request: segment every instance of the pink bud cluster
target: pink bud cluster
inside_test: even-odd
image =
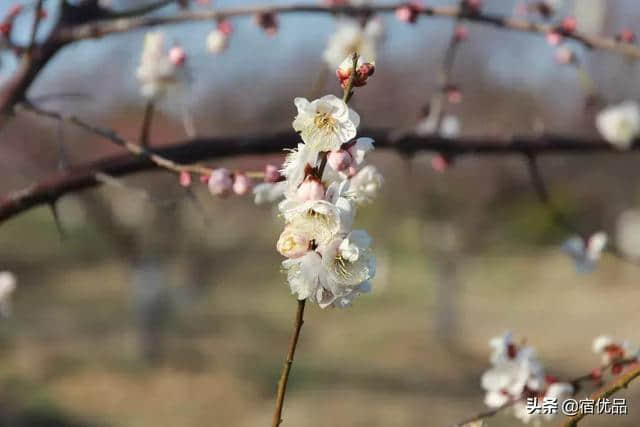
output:
[[[356,70],[355,75],[353,79],[353,87],[360,87],[365,86],[367,82],[369,77],[373,75],[375,71],[375,65],[372,63],[363,63],[358,66]],[[353,72],[353,67],[343,68],[341,65],[336,71],[336,75],[339,81],[342,88],[346,88],[348,86],[351,75]]]
[[[238,171],[232,172],[225,168],[218,168],[211,171],[210,175],[202,175],[200,178],[201,182],[207,184],[209,190],[213,195],[221,197],[227,197],[233,194],[242,196],[250,193],[254,185],[252,180],[247,173]],[[264,181],[270,183],[279,182],[282,178],[281,174],[276,166],[269,164],[265,166],[264,175]],[[188,187],[192,185],[192,178],[190,173],[186,171],[182,171],[179,175],[179,181],[181,186]]]

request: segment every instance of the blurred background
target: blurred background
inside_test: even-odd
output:
[[[255,206],[250,198],[215,199],[197,184],[194,201],[168,173],[152,172],[124,178],[133,189],[105,187],[62,198],[58,209],[65,237],[61,237],[47,207],[34,209],[0,226],[0,269],[13,271],[19,279],[11,317],[0,320],[0,426],[126,426],[139,427],[264,426],[271,420],[275,390],[296,307],[281,271],[275,246],[282,224],[273,206]],[[379,267],[372,294],[358,298],[350,310],[308,308],[285,405],[284,426],[446,426],[484,409],[480,377],[488,365],[488,339],[509,330],[536,348],[549,373],[568,379],[590,372],[600,361],[591,351],[592,338],[603,333],[640,343],[638,268],[606,255],[593,274],[579,274],[561,245],[568,236],[536,198],[522,157],[460,156],[444,174],[432,170],[430,153],[407,158],[382,150],[369,157],[386,178],[381,196],[369,207],[359,211],[358,223],[372,235]],[[222,136],[288,130],[295,113],[293,97],[312,95],[312,86],[326,67],[320,56],[335,25],[332,17],[300,14],[281,16],[279,34],[269,38],[248,18],[233,19],[235,30],[228,50],[219,55],[206,54],[205,39],[213,23],[194,23],[164,28],[168,38],[186,46],[191,79],[188,90],[159,104],[151,135],[154,146],[184,139],[180,112],[187,104],[199,135]],[[469,23],[469,40],[461,46],[452,77],[463,93],[463,102],[446,108],[460,119],[462,135],[534,135],[541,130],[579,136],[597,135],[575,68],[559,66],[545,37],[502,31]],[[143,30],[68,46],[46,69],[29,92],[32,98],[62,93],[79,94],[71,98],[46,97],[43,105],[110,127],[130,138],[137,138],[145,106],[134,77],[144,36]],[[362,116],[362,127],[411,128],[437,86],[437,71],[454,24],[448,19],[422,18],[413,27],[383,16],[387,36],[378,51],[376,76],[354,96],[353,106]],[[639,209],[638,153],[582,155],[549,155],[538,159],[555,203],[585,231],[606,230],[614,242],[619,238],[619,215]],[[29,115],[17,115],[0,134],[0,191],[7,193],[57,172],[61,143],[72,166],[119,150],[82,131]],[[589,52],[570,42],[606,103],[637,98],[640,73],[636,64],[608,52]],[[611,35],[624,27],[637,31],[640,8],[636,0],[577,0],[561,2],[561,15],[575,15],[583,31]],[[630,416],[586,419],[584,426],[637,426],[640,420],[640,384],[621,394],[628,399]],[[267,163],[279,164],[284,156],[250,157],[216,160],[214,166],[259,170]],[[487,11],[511,15],[519,1],[486,0]],[[505,414],[489,420],[489,426],[513,426],[520,422]],[[9,55],[3,55],[0,76],[5,79],[17,66]],[[340,93],[335,81],[329,77],[320,93]],[[125,9],[145,2],[112,0],[112,7]],[[19,18],[18,36],[26,38],[30,20]],[[216,7],[240,5],[238,1],[218,0]],[[0,1],[0,17],[13,2]],[[55,17],[55,1],[44,2]],[[175,13],[173,5],[156,13]],[[432,0],[429,5],[456,4]]]

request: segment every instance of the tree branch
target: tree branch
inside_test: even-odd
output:
[[[272,423],[272,427],[278,427],[282,421],[282,412],[287,385],[290,371],[294,358],[300,332],[304,322],[303,317],[306,300],[298,300],[297,311],[292,335],[290,339],[288,351],[278,384],[276,399],[276,405],[273,416]]]
[[[296,147],[300,136],[294,132],[284,132],[267,135],[258,135],[239,137],[201,138],[181,141],[151,150],[143,150],[134,155],[128,153],[109,157],[93,162],[80,165],[66,171],[61,171],[39,182],[0,198],[0,222],[8,219],[38,205],[49,203],[68,193],[74,193],[100,184],[95,177],[96,172],[102,172],[111,176],[122,176],[160,167],[149,156],[154,155],[174,162],[178,167],[209,159],[246,155],[259,155],[279,153],[285,149]],[[390,132],[382,129],[365,129],[360,133],[373,137],[376,141],[376,148],[393,150],[408,156],[424,151],[462,155],[467,154],[490,155],[527,155],[527,153],[548,154],[560,153],[589,154],[599,153],[626,154],[612,148],[610,144],[600,140],[580,140],[550,135],[531,138],[502,138],[486,137],[464,138],[453,140],[434,135],[430,136],[405,135],[400,139],[389,138]],[[100,136],[111,140],[113,136],[107,133]],[[640,151],[640,145],[635,144],[634,149]]]
[[[614,380],[590,396],[595,401],[608,398],[617,392],[625,388],[635,379],[640,376],[640,364],[639,364],[627,373]],[[575,427],[588,414],[580,411],[579,413],[571,417],[565,422],[564,421],[561,425],[565,427]]]
[[[375,5],[358,7],[350,6],[325,6],[310,4],[268,5],[252,5],[224,9],[188,12],[183,12],[170,16],[138,16],[97,21],[64,29],[59,35],[61,41],[67,42],[102,37],[112,34],[128,32],[139,28],[188,22],[193,21],[210,21],[237,16],[252,15],[263,12],[271,12],[280,14],[293,13],[313,13],[359,15],[375,13],[392,13],[405,3]],[[556,31],[557,27],[553,25],[506,17],[485,13],[469,13],[458,7],[425,7],[420,11],[421,15],[433,17],[446,17],[456,19],[462,19],[507,30],[543,34]],[[564,37],[572,39],[591,49],[611,50],[633,58],[640,58],[640,47],[633,44],[620,42],[612,38],[594,36],[576,32],[571,33],[562,33]]]

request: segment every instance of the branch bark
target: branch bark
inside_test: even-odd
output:
[[[304,322],[303,317],[306,300],[298,300],[297,311],[292,335],[290,339],[288,351],[286,357],[278,384],[276,399],[276,405],[273,416],[272,423],[272,427],[278,427],[282,422],[282,412],[290,370],[293,363],[298,340],[301,329]]]
[[[259,135],[239,137],[203,138],[182,141],[138,153],[133,155],[129,153],[108,157],[101,160],[79,165],[70,170],[58,172],[43,180],[25,188],[0,197],[0,222],[8,219],[38,205],[53,203],[63,195],[80,191],[101,184],[96,178],[96,173],[100,172],[113,176],[123,176],[160,167],[144,153],[153,154],[172,161],[179,165],[190,164],[204,160],[244,155],[262,155],[282,152],[286,148],[294,148],[299,141],[299,136],[294,132],[284,132],[270,135]],[[373,137],[376,141],[376,148],[393,150],[403,155],[410,156],[418,152],[427,151],[459,155],[469,154],[484,155],[514,155],[571,153],[576,154],[593,154],[598,153],[629,154],[613,149],[611,145],[601,140],[582,140],[550,135],[531,138],[501,138],[487,137],[465,138],[454,140],[434,135],[428,136],[406,135],[400,138],[392,138],[389,131],[378,129],[363,129],[361,134]],[[640,150],[640,145],[636,144],[633,150]],[[107,139],[109,135],[101,135]]]

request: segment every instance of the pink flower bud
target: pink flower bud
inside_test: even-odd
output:
[[[252,181],[246,174],[242,173],[237,173],[234,175],[233,186],[233,192],[238,195],[245,195],[249,193],[253,187]]]
[[[218,21],[217,26],[217,30],[224,34],[224,35],[229,36],[233,32],[233,28],[230,21],[227,19],[222,19]]]
[[[461,102],[462,102],[462,93],[458,87],[454,85],[450,85],[445,88],[445,93],[447,97],[448,102],[452,104],[457,104]]]
[[[628,43],[635,43],[636,39],[635,35],[631,30],[627,29],[623,29],[617,34],[616,39],[621,42]]]
[[[463,12],[476,14],[479,13],[483,5],[483,1],[481,0],[463,0],[462,5]]]
[[[434,170],[435,171],[439,173],[444,173],[449,167],[449,162],[446,157],[440,154],[433,156],[431,160],[431,165]]]
[[[577,20],[573,17],[566,17],[562,20],[561,25],[561,29],[566,33],[570,33],[568,34],[575,32],[577,28]]]
[[[211,0],[196,0],[196,3],[200,5],[204,5],[205,6],[211,4]]]
[[[0,23],[0,36],[3,37],[9,37],[13,27],[13,25],[12,21],[5,21]]]
[[[395,16],[399,21],[413,24],[417,21],[419,14],[422,9],[421,5],[414,1],[408,3],[397,8],[395,12]]]
[[[345,150],[341,149],[336,151],[331,151],[327,156],[327,161],[330,167],[337,171],[343,171],[347,169],[352,165],[353,159],[350,153]]]
[[[169,51],[169,59],[171,63],[177,66],[181,66],[185,64],[187,58],[186,53],[182,47],[178,45],[174,45]]]
[[[224,168],[220,168],[212,171],[212,172],[208,180],[208,186],[209,190],[212,194],[217,196],[224,197],[228,196],[232,192],[233,182],[232,175],[230,171]]]
[[[190,186],[192,181],[190,173],[185,171],[181,171],[179,177],[179,181],[181,186],[185,187],[189,187]]]
[[[273,183],[278,182],[280,181],[282,177],[277,167],[271,164],[267,164],[265,168],[265,179],[264,177],[265,182],[269,182]]]
[[[349,178],[351,178],[355,176],[358,172],[357,168],[354,166],[350,166],[347,171],[347,174]]]
[[[320,200],[324,198],[325,194],[325,189],[323,184],[316,179],[311,177],[307,177],[303,183],[299,187],[296,194],[299,200],[303,202],[305,201]]]
[[[339,6],[343,6],[348,4],[348,0],[323,0],[323,3],[327,6],[332,7]]]

